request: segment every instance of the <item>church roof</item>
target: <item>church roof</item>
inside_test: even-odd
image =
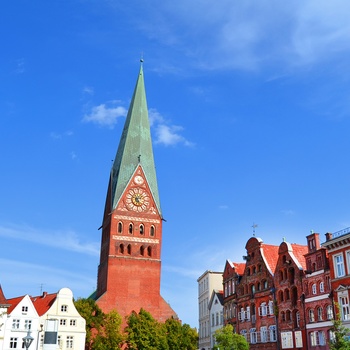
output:
[[[144,172],[158,210],[161,214],[160,203],[154,161],[150,128],[144,82],[143,69],[141,65],[137,81],[132,99],[129,108],[123,131],[117,152],[112,169],[111,177],[112,183],[112,209],[115,208],[137,167],[140,165]]]

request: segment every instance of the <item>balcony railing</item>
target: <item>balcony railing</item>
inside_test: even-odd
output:
[[[336,238],[346,234],[350,233],[350,227],[343,229],[332,234],[332,238]]]

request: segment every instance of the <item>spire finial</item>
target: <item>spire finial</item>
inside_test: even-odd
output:
[[[253,230],[253,235],[255,238],[255,230],[257,226],[258,228],[258,225],[254,223],[253,224],[252,226]]]
[[[141,65],[142,65],[144,61],[143,56],[143,52],[141,52],[141,56],[140,59]]]

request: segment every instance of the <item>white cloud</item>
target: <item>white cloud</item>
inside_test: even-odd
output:
[[[193,146],[193,143],[187,140],[181,133],[184,129],[180,126],[173,125],[167,121],[165,119],[156,109],[149,109],[149,117],[151,125],[155,131],[155,135],[156,137],[154,142],[157,144],[162,144],[166,146],[173,146],[178,144],[182,144],[186,146]]]
[[[83,119],[84,122],[91,122],[97,124],[101,126],[105,126],[113,128],[117,121],[118,117],[125,117],[127,114],[127,109],[122,106],[110,107],[105,104],[100,104],[100,105],[93,107],[90,113],[85,115]]]
[[[304,65],[313,66],[326,60],[333,59],[345,61],[347,56],[343,54],[350,52],[350,3],[345,0],[336,0],[331,2],[326,0],[314,0],[294,2],[283,2],[276,0],[270,0],[237,2],[228,0],[221,0],[217,2],[206,0],[181,0],[174,2],[157,2],[157,11],[153,11],[155,2],[151,0],[146,3],[139,2],[137,10],[141,15],[135,16],[138,21],[135,25],[149,37],[162,43],[162,47],[176,47],[176,51],[190,59],[193,67],[204,69],[258,69],[265,65],[286,70]],[[169,56],[167,63],[170,67],[174,67]],[[180,58],[173,55],[174,61]]]
[[[28,241],[42,245],[76,252],[95,256],[99,256],[99,242],[88,242],[82,243],[77,233],[71,230],[61,230],[53,231],[43,230],[24,225],[23,226],[13,225],[8,226],[0,226],[0,237],[5,237],[9,239]]]
[[[52,132],[50,133],[50,137],[53,139],[59,140],[65,137],[69,137],[74,135],[73,131],[69,130],[66,131],[62,133]]]

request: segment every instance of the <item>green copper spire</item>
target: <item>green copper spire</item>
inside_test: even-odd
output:
[[[147,105],[144,82],[142,62],[133,96],[131,101],[120,142],[113,166],[111,175],[112,185],[112,210],[115,208],[136,169],[140,165],[145,173],[146,179],[149,185],[158,210],[161,216],[160,202],[159,198],[154,160],[153,154]]]

